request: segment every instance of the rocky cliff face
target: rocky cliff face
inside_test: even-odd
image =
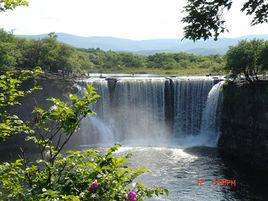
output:
[[[52,97],[59,98],[66,101],[66,96],[71,93],[75,93],[74,86],[73,88],[74,82],[69,80],[62,79],[58,77],[45,76],[41,76],[36,83],[44,89],[35,92],[30,95],[23,98],[21,106],[12,107],[10,110],[11,113],[18,115],[21,119],[25,121],[32,122],[33,118],[32,110],[36,107],[48,108],[52,104],[45,99]],[[20,147],[24,147],[29,150],[34,147],[28,142],[24,142],[25,135],[15,135],[6,141],[1,143],[0,150],[0,155],[2,155],[0,158],[7,157],[8,159],[12,153],[17,151]],[[23,87],[29,88],[33,84],[29,82]]]
[[[235,161],[241,164],[246,165],[257,170],[268,171],[268,81],[260,81],[253,84],[247,84],[229,83],[223,86],[223,95],[224,97],[222,111],[221,135],[218,143],[219,151],[224,158]]]

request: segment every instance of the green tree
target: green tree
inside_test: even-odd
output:
[[[231,72],[234,77],[236,77],[241,74],[245,75],[246,80],[250,81],[258,80],[258,76],[257,76],[261,69],[260,57],[261,53],[263,50],[263,46],[264,42],[261,40],[253,39],[255,40],[247,41],[245,40],[240,42],[237,46],[230,47],[226,55],[226,65],[225,69]]]
[[[268,41],[264,42],[264,44],[260,53],[259,62],[261,69],[262,73],[263,72],[268,70]]]
[[[10,32],[6,32],[2,29],[0,29],[0,70],[6,69],[10,69],[15,68],[21,55],[20,51],[19,50],[16,45],[16,37]]]
[[[123,52],[125,53],[119,53],[119,58],[120,62],[119,62],[121,66],[135,68],[145,67],[145,60],[144,56],[138,55],[131,53]]]
[[[64,71],[72,71],[72,68],[75,72],[75,66],[71,66],[69,61],[72,54],[73,54],[74,50],[75,49],[70,46],[65,44],[63,44],[57,41],[57,35],[54,33],[50,33],[47,37],[41,40],[40,42],[36,41],[34,44],[35,46],[34,51],[36,52],[38,65],[42,66],[42,67],[45,71],[57,73],[59,70]],[[29,59],[30,55],[28,55]]]
[[[4,42],[0,42],[0,70],[9,69],[13,69],[17,66],[18,58],[20,55],[20,53],[17,48],[15,44],[13,43]]]
[[[69,67],[72,72],[75,69],[76,72],[92,72],[94,68],[94,65],[91,59],[89,53],[84,52],[75,50],[77,51],[74,51],[69,58]]]
[[[19,59],[17,67],[21,69],[34,69],[36,65],[40,66],[40,58],[41,54],[42,42],[41,40],[19,39],[17,43],[17,47],[18,47],[22,56]],[[43,68],[45,69],[45,65]]]
[[[3,42],[14,42],[16,37],[14,36],[12,32],[7,32],[3,29],[0,29],[0,41]]]
[[[57,42],[57,36],[53,33],[51,33],[45,38],[41,40],[41,46],[39,60],[40,65],[47,71],[57,72],[58,68],[54,65],[56,64],[59,51],[60,47],[58,43]]]
[[[184,37],[195,41],[203,38],[205,40],[213,36],[216,41],[220,34],[226,31],[227,29],[225,25],[224,15],[226,11],[229,11],[232,6],[233,0],[187,0],[187,4],[183,10],[188,14],[181,21],[187,24],[184,28]],[[254,25],[263,23],[268,22],[268,12],[267,14],[268,6],[268,2],[264,0],[244,0],[244,3],[240,11],[247,13],[245,14],[254,16],[251,22],[251,25]]]
[[[148,56],[148,65],[153,68],[166,68],[170,65],[172,65],[172,68],[175,62],[176,64],[176,62],[172,56],[171,54],[165,53],[156,53],[156,54]]]

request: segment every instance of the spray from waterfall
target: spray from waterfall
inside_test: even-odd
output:
[[[82,122],[81,136],[83,144],[105,144],[109,145],[116,142],[127,145],[140,145],[153,146],[164,145],[173,146],[187,144],[191,146],[215,142],[218,131],[217,122],[217,110],[220,97],[220,89],[223,81],[213,86],[214,80],[210,77],[177,77],[173,78],[157,77],[152,78],[148,77],[120,77],[118,78],[92,78],[88,80],[84,80],[79,83],[78,90],[82,93],[85,84],[90,84],[94,86],[101,95],[101,99],[93,107],[97,115],[89,118]]]

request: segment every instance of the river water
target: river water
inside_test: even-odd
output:
[[[268,200],[268,186],[265,180],[257,180],[255,176],[247,172],[238,171],[234,164],[226,163],[222,160],[217,151],[217,141],[220,135],[220,127],[219,122],[222,97],[221,88],[224,82],[210,77],[158,78],[134,78],[124,77],[113,79],[95,78],[81,81],[78,85],[78,89],[82,94],[85,84],[90,84],[96,87],[103,98],[94,106],[97,116],[86,119],[82,124],[81,135],[81,146],[107,147],[115,143],[123,144],[119,151],[120,154],[133,153],[129,163],[130,167],[148,167],[152,172],[140,177],[137,182],[144,183],[148,186],[158,186],[166,188],[170,191],[169,196],[155,198],[151,200],[190,201],[211,201],[226,200],[255,201]],[[214,181],[224,180],[231,180],[235,185],[222,186]]]
[[[139,177],[136,182],[145,183],[147,187],[156,186],[167,188],[170,192],[169,196],[154,198],[150,200],[173,201],[256,201],[268,201],[268,187],[267,180],[256,176],[249,171],[242,171],[233,164],[224,162],[217,152],[217,140],[220,135],[220,127],[219,122],[222,97],[221,92],[222,80],[206,77],[167,78],[163,77],[155,78],[146,77],[136,78],[129,78],[123,77],[110,80],[103,78],[94,78],[78,82],[77,87],[82,95],[84,91],[85,84],[93,84],[102,97],[93,107],[98,115],[85,119],[82,123],[80,133],[72,142],[81,149],[92,147],[107,148],[116,143],[122,144],[118,154],[132,153],[132,157],[129,162],[130,167],[148,167],[152,172]],[[218,179],[233,180],[237,185],[220,186],[212,182]],[[10,158],[7,153],[2,153],[0,159]]]

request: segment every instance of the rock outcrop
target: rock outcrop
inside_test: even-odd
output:
[[[67,95],[71,93],[76,93],[74,87],[74,81],[46,75],[41,75],[37,81],[37,85],[42,87],[42,90],[33,92],[33,93],[23,98],[21,102],[22,104],[18,106],[10,108],[10,112],[17,115],[24,121],[33,122],[33,116],[32,112],[35,107],[49,108],[51,106],[51,102],[45,100],[50,97],[61,98],[59,99],[66,100]],[[24,141],[25,135],[16,135],[11,137],[5,142],[1,143],[0,150],[1,158],[10,158],[10,154],[17,156],[17,154],[11,154],[14,152],[19,151],[20,147],[25,147],[26,149],[30,149],[34,148],[31,143]],[[27,89],[31,87],[33,83],[29,82],[22,87],[28,88]]]
[[[247,165],[249,167],[259,171],[268,171],[268,81],[261,81],[250,84],[232,83],[225,84],[223,88],[223,96],[224,96],[222,109],[221,122],[221,135],[218,142],[219,151],[224,158],[243,165]]]

